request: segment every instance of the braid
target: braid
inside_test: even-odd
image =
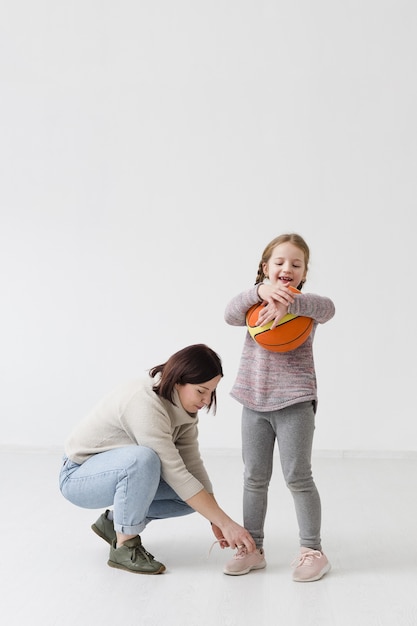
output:
[[[262,259],[259,264],[258,269],[255,285],[261,282],[262,282],[263,278],[265,277],[262,266],[263,264]]]

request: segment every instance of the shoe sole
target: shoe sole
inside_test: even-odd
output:
[[[132,573],[147,575],[154,575],[163,573],[166,569],[166,568],[163,564],[158,570],[154,571],[145,571],[133,570],[122,565],[118,563],[108,560],[108,565],[113,568],[119,569]]]
[[[111,540],[94,524],[93,525],[92,523],[91,528],[95,534],[96,534],[110,545],[112,544]]]
[[[266,566],[266,562],[263,562],[263,563],[249,567],[244,570],[233,572],[235,571],[227,570],[226,567],[223,571],[224,574],[234,576],[244,575],[249,573],[250,571],[255,570],[264,569]]]
[[[302,579],[293,577],[294,582],[313,582],[319,580],[327,573],[331,570],[331,566],[329,562],[321,572],[320,572],[315,576],[308,579]]]

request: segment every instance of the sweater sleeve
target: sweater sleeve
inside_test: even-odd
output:
[[[213,488],[207,472],[200,454],[198,442],[197,426],[193,424],[181,427],[181,431],[175,443],[181,457],[188,471],[203,484],[206,491],[213,494]]]
[[[328,322],[335,314],[335,306],[330,298],[308,293],[296,294],[294,302],[288,307],[288,312],[292,314],[309,317],[313,319],[318,323],[322,324]]]
[[[235,296],[228,304],[225,309],[224,318],[227,324],[234,326],[246,326],[246,314],[249,308],[255,304],[259,303],[261,301],[258,295],[258,289],[259,285],[257,284],[251,288]]]
[[[161,463],[161,473],[162,477],[182,499],[186,500],[195,495],[204,488],[203,484],[187,467],[176,444],[176,438],[181,431],[181,426],[173,429],[170,417],[160,401],[156,399],[145,411],[143,406],[137,403],[135,396],[125,408],[121,418],[122,425],[134,443],[153,449],[159,456]],[[194,451],[197,445],[197,428],[195,424],[190,424],[189,441],[194,440]],[[138,414],[142,416],[138,421]]]

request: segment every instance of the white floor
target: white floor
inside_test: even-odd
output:
[[[196,514],[181,519],[156,522],[142,534],[144,546],[168,567],[160,576],[140,576],[107,567],[108,546],[89,529],[101,511],[79,509],[65,501],[57,489],[60,453],[0,450],[1,498],[3,509],[1,526],[0,617],[7,626],[31,623],[47,626],[162,626],[261,626],[265,625],[304,626],[417,626],[417,459],[314,458],[314,471],[323,506],[323,546],[333,566],[332,571],[321,581],[303,584],[291,582],[290,564],[297,551],[298,538],[291,496],[283,484],[278,463],[271,486],[265,544],[268,568],[239,577],[230,577],[222,574],[222,565],[234,552],[216,547],[209,553],[213,538],[208,522]],[[241,461],[238,453],[206,451],[204,457],[214,484],[218,501],[232,517],[241,521]]]

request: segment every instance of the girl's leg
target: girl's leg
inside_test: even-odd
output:
[[[315,418],[314,407],[311,402],[304,402],[280,410],[275,413],[275,426],[277,435],[281,464],[286,483],[292,494],[294,501],[300,536],[300,546],[321,550],[321,502],[312,474],[311,461],[312,445],[315,426]]]
[[[80,465],[67,460],[61,471],[60,478],[60,488],[64,497],[77,506],[94,509],[104,507],[113,506],[114,527],[117,533],[128,535],[140,534],[146,526],[147,514],[160,484],[160,461],[158,456],[152,449],[142,446],[132,445],[96,454]]]
[[[243,514],[243,525],[251,533],[258,548],[263,548],[264,532],[264,525],[267,508],[268,489],[272,473],[273,463],[273,451],[275,443],[275,435],[269,420],[269,413],[261,413],[243,407],[242,418],[242,452],[244,467]]]

